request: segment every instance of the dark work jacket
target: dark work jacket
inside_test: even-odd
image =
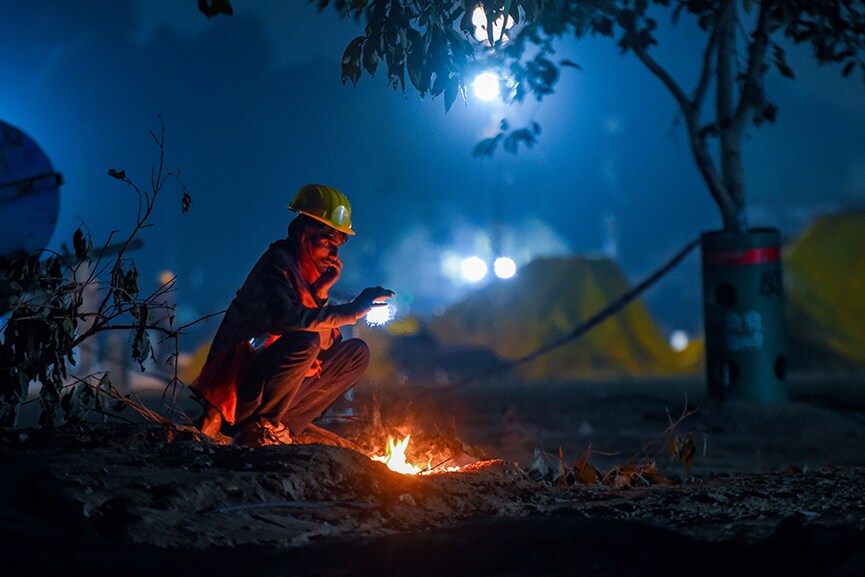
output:
[[[220,411],[228,422],[233,422],[237,386],[247,365],[255,357],[249,341],[297,331],[312,331],[320,333],[321,349],[328,349],[339,334],[338,327],[355,322],[355,316],[348,305],[330,306],[318,299],[301,273],[300,264],[290,240],[282,239],[271,244],[265,253],[260,257],[230,304],[213,340],[205,365],[198,379],[191,386]]]

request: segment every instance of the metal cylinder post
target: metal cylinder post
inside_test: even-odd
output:
[[[778,403],[787,399],[785,379],[786,368],[784,331],[784,294],[779,230],[771,228],[756,228],[744,233],[714,231],[704,232],[701,236],[707,380],[710,395],[717,398],[730,398],[767,403]]]

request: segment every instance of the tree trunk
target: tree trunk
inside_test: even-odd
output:
[[[748,228],[747,217],[745,209],[745,197],[744,168],[742,163],[741,144],[745,128],[736,118],[736,109],[733,98],[735,81],[734,74],[734,63],[736,55],[735,39],[736,13],[736,0],[730,0],[720,9],[718,25],[719,41],[718,47],[716,79],[717,83],[716,116],[718,123],[720,142],[720,158],[721,172],[724,185],[722,193],[726,198],[726,202],[720,204],[724,225],[724,230],[732,232],[745,232]]]

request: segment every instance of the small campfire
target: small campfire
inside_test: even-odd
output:
[[[421,472],[422,468],[407,462],[407,458],[405,453],[411,438],[410,434],[401,440],[397,440],[392,436],[388,436],[385,455],[375,455],[371,457],[372,460],[385,463],[390,469],[396,472],[404,474],[417,474]]]
[[[355,408],[359,411],[351,417],[359,426],[351,435],[355,450],[374,461],[383,463],[394,472],[406,475],[426,475],[464,471],[466,466],[488,458],[482,449],[463,442],[457,435],[455,421],[441,427],[429,410],[419,415],[410,407],[403,406],[397,399],[383,406],[379,399],[375,397],[364,402],[355,402]]]
[[[407,451],[412,434],[407,434],[403,439],[398,439],[392,435],[388,435],[385,454],[371,456],[372,460],[384,463],[392,470],[401,474],[416,475],[425,475],[438,473],[459,471],[461,467],[455,466],[444,467],[445,464],[451,461],[451,457],[445,457],[438,460],[437,464],[433,464],[433,458],[429,455],[424,466],[410,462],[407,456]]]

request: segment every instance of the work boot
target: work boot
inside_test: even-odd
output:
[[[236,445],[248,447],[256,447],[276,445],[287,445],[292,443],[291,435],[289,430],[284,424],[280,423],[275,424],[266,420],[243,424],[234,439]]]
[[[206,402],[198,429],[202,432],[201,433],[209,437],[214,438],[220,436],[220,431],[223,419],[221,413],[212,405]]]

